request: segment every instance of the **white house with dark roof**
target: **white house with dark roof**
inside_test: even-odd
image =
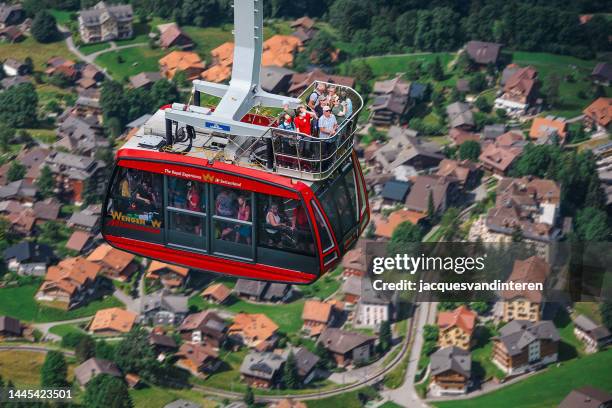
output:
[[[111,5],[101,1],[92,8],[80,11],[78,19],[80,36],[84,43],[93,43],[131,38],[133,35],[133,12],[131,4],[115,4]]]
[[[609,330],[605,326],[597,324],[584,315],[579,315],[574,320],[574,335],[585,344],[585,349],[589,354],[597,351],[608,344],[612,343],[612,336]]]

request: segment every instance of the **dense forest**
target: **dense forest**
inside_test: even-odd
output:
[[[417,50],[422,51],[439,51],[454,50],[470,39],[499,42],[509,48],[530,51],[544,51],[592,59],[596,53],[612,50],[612,45],[607,38],[612,29],[612,21],[600,14],[596,14],[587,22],[581,23],[579,16],[583,14],[603,13],[612,11],[612,0],[458,0],[283,0],[265,0],[265,16],[273,18],[293,18],[305,15],[319,18],[330,23],[337,30],[338,40],[353,44],[355,55],[366,55]],[[137,15],[142,18],[155,15],[164,18],[171,18],[182,24],[208,26],[230,21],[232,17],[231,0],[122,0],[131,2]],[[42,3],[49,7],[71,10],[92,6],[98,0],[25,0],[26,7],[37,11]]]

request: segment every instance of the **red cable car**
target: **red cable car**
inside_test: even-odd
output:
[[[103,209],[102,234],[109,244],[123,250],[165,262],[238,277],[292,283],[310,283],[332,268],[355,243],[369,221],[369,207],[363,175],[353,147],[353,137],[359,112],[364,104],[361,97],[351,88],[318,82],[313,84],[297,99],[263,92],[258,84],[261,61],[262,20],[254,0],[239,0],[240,7],[235,7],[236,42],[232,80],[229,86],[194,80],[193,105],[175,104],[161,108],[147,122],[117,153],[115,166]],[[342,114],[334,128],[306,129],[304,133],[275,126],[277,120],[259,113],[263,106],[273,108],[296,108],[324,95],[329,96],[330,103],[338,99]],[[215,108],[200,106],[201,92],[222,98]],[[318,112],[328,120],[331,115]]]

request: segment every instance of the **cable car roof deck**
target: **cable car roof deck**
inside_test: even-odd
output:
[[[303,92],[299,98],[279,97],[282,104],[290,106],[305,105],[310,115],[314,116],[307,103],[316,86],[323,84],[327,87],[334,86],[340,92],[346,93],[353,108],[350,116],[343,120],[334,134],[327,137],[315,137],[296,131],[277,128],[278,116],[262,115],[262,111],[269,113],[283,112],[275,106],[272,110],[262,106],[254,107],[238,121],[228,120],[221,122],[215,113],[218,107],[181,104],[177,103],[159,109],[122,148],[173,153],[213,161],[219,161],[253,169],[263,170],[303,181],[313,181],[325,179],[350,155],[354,145],[353,135],[356,128],[358,115],[363,106],[363,101],[360,95],[351,88],[329,83],[315,82]],[[202,81],[194,81],[193,98],[199,103]]]

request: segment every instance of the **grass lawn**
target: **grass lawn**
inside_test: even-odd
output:
[[[18,386],[38,386],[40,381],[40,370],[45,358],[45,353],[11,350],[9,351],[0,351],[0,374],[5,381],[12,380]]]
[[[158,60],[168,52],[166,50],[152,49],[145,46],[141,47],[134,47],[116,51],[109,52],[96,57],[95,62],[108,70],[109,74],[113,76],[116,80],[121,80],[130,76],[135,75],[141,72],[155,71],[159,71]],[[123,59],[123,63],[118,61],[119,55]]]
[[[302,328],[302,322],[301,315],[303,310],[304,300],[301,299],[290,303],[281,305],[271,304],[258,304],[246,302],[242,300],[238,300],[234,303],[228,306],[227,309],[237,313],[241,312],[248,313],[263,313],[277,324],[282,332],[289,334],[297,332]]]
[[[43,364],[46,354],[37,352],[18,350],[9,350],[7,351],[0,351],[0,376],[6,381],[11,380],[17,387],[38,387],[40,384],[40,370]],[[74,366],[68,359],[68,380],[70,381],[73,377],[73,372]]]
[[[69,89],[63,89],[53,85],[49,84],[37,84],[36,89],[38,97],[38,102],[40,107],[45,107],[46,104],[52,100],[54,100],[59,103],[66,101],[73,102],[74,96],[74,91]]]
[[[411,349],[409,348],[406,353],[402,360],[389,372],[384,376],[383,381],[384,385],[389,388],[395,389],[400,387],[403,383],[405,378],[408,365],[410,359],[410,355]]]
[[[543,81],[542,87],[544,88],[548,79],[552,74],[556,74],[560,78],[559,95],[561,106],[554,111],[544,112],[564,116],[569,118],[580,114],[583,109],[592,101],[588,98],[584,99],[579,98],[577,94],[580,90],[584,91],[588,94],[591,87],[591,81],[587,78],[598,61],[592,60],[584,60],[573,57],[545,53],[523,52],[513,52],[513,62],[522,66],[531,65],[537,69],[539,78]],[[576,81],[572,82],[565,81],[564,78],[572,73]],[[608,96],[612,95],[612,91],[607,88]]]
[[[14,58],[20,60],[24,60],[27,56],[33,59],[35,70],[43,70],[44,67],[47,60],[54,56],[59,56],[74,60],[75,57],[67,48],[63,41],[58,41],[47,44],[42,44],[37,42],[31,37],[27,37],[23,42],[11,44],[7,43],[0,43],[0,60],[4,60],[8,58]]]
[[[391,401],[389,401],[378,407],[381,408],[401,408],[401,406]]]
[[[439,57],[444,68],[454,57],[453,53],[440,52],[442,53],[428,53],[413,55],[389,55],[365,57],[364,59],[371,68],[375,77],[394,76],[398,73],[402,73],[407,71],[409,63],[416,60],[421,62],[426,65],[434,61],[435,57]]]
[[[75,12],[64,10],[53,9],[48,11],[55,17],[57,23],[64,26],[71,21],[71,14]]]
[[[570,317],[567,313],[565,309],[559,308],[554,319],[554,323],[558,330],[561,338],[561,341],[559,347],[559,356],[560,360],[567,360],[584,354],[584,347],[582,342],[575,337],[574,332],[574,325]]]
[[[55,326],[54,326],[49,329],[49,332],[59,336],[63,337],[70,333],[85,333],[85,331],[81,329],[78,325],[79,324],[63,324]]]
[[[369,388],[362,388],[357,390],[340,394],[335,396],[323,399],[317,400],[315,404],[311,404],[317,408],[336,408],[340,407],[345,408],[360,408],[364,406],[360,400],[359,395],[362,394],[373,396],[373,390]]]
[[[245,348],[237,352],[227,351],[221,351],[219,357],[224,362],[223,367],[204,380],[196,379],[194,381],[203,385],[233,391],[241,392],[246,390],[246,385],[240,380],[240,365],[249,351]]]
[[[552,408],[557,406],[560,402],[571,390],[588,385],[608,391],[612,391],[612,374],[610,370],[612,363],[612,350],[605,351],[563,363],[559,367],[552,365],[541,373],[537,374],[522,381],[486,395],[467,400],[435,403],[434,406],[441,408],[478,408],[482,407],[511,408],[517,407],[526,408]]]
[[[111,46],[109,42],[104,42],[102,43],[86,44],[79,47],[79,51],[86,55],[92,54],[92,53],[100,51],[107,49]]]
[[[582,314],[586,316],[598,324],[602,323],[601,315],[599,309],[599,304],[594,302],[577,302],[574,304],[574,308],[576,315]]]
[[[150,387],[137,390],[129,390],[135,408],[162,408],[167,404],[178,399],[184,399],[196,402],[204,408],[215,408],[220,404],[209,397],[205,397],[202,393],[194,390],[181,390],[156,387]]]
[[[32,137],[42,142],[42,143],[51,144],[55,142],[57,138],[56,133],[54,129],[38,128],[27,128],[26,131],[31,134]]]
[[[8,315],[24,321],[37,322],[48,322],[66,320],[89,316],[93,316],[98,310],[111,307],[122,306],[121,302],[110,295],[104,299],[92,302],[85,306],[68,311],[44,306],[39,303],[33,298],[40,284],[29,284],[18,287],[0,289],[0,315]]]
[[[500,379],[505,377],[504,373],[493,363],[491,357],[493,344],[489,339],[496,334],[490,327],[481,326],[476,329],[476,342],[475,346],[472,350],[473,369],[474,375],[479,377],[483,382],[495,377]]]

